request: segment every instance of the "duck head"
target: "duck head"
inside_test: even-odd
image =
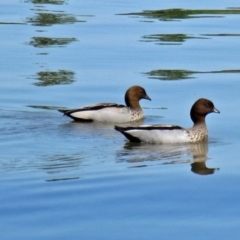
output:
[[[203,123],[205,122],[205,118],[207,114],[212,113],[220,113],[220,111],[216,109],[212,101],[209,100],[204,98],[200,98],[194,103],[191,109],[190,114],[191,118],[194,123],[194,125],[196,124]]]
[[[135,109],[140,108],[139,102],[142,98],[143,99],[151,100],[151,99],[147,94],[145,90],[145,89],[140,86],[132,86],[126,91],[125,96],[125,102],[128,107]]]

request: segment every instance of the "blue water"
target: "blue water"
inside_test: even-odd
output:
[[[240,239],[239,223],[239,179],[239,113],[240,33],[239,29],[240,7],[238,1],[204,2],[172,1],[152,2],[141,0],[137,2],[121,1],[107,1],[41,0],[8,0],[0,4],[0,47],[1,51],[0,66],[0,158],[0,239],[205,239]],[[96,123],[75,123],[57,111],[58,108],[72,108],[99,102],[111,102],[124,103],[123,97],[127,88],[136,84],[143,86],[153,101],[141,101],[146,118],[138,124],[170,123],[188,127],[192,125],[189,115],[189,111],[194,101],[201,97],[210,98],[222,113],[208,115],[209,141],[205,143],[165,145],[129,144],[121,134],[113,130],[113,125]]]

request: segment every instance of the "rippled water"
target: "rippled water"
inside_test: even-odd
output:
[[[159,3],[142,0],[135,3],[127,1],[106,1],[42,0],[10,0],[0,3],[1,64],[0,89],[0,146],[1,150],[0,171],[1,185],[0,189],[1,239],[192,239],[238,239],[240,235],[239,204],[239,122],[240,56],[238,52],[240,45],[239,36],[240,5],[237,1],[206,2],[166,1]],[[76,107],[99,102],[112,102],[123,103],[123,96],[128,87],[137,84],[143,86],[153,101],[141,101],[146,118],[136,124],[172,123],[187,127],[192,125],[189,115],[190,107],[197,98],[204,97],[211,99],[222,113],[207,116],[210,137],[208,143],[167,145],[129,144],[120,133],[113,130],[113,125],[96,123],[75,123],[57,111],[58,108]]]

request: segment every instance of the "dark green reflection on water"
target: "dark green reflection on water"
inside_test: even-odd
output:
[[[37,13],[36,16],[28,18],[27,21],[27,23],[31,23],[32,25],[39,26],[48,26],[56,24],[64,24],[80,22],[86,22],[86,21],[75,19],[77,18],[73,15],[67,14],[62,14],[44,13]]]
[[[132,13],[118,14],[120,15],[141,16],[147,18],[153,19],[157,19],[161,21],[168,21],[180,19],[197,18],[206,18],[221,17],[222,15],[231,14],[240,14],[240,9],[238,8],[231,8],[233,9],[228,8],[230,9],[220,10],[215,9],[217,10],[211,9],[213,10],[207,9],[198,10],[186,9],[175,9],[155,10],[153,11],[149,10],[145,10],[141,12]]]
[[[162,80],[178,80],[194,78],[192,75],[196,72],[185,70],[170,70],[164,69],[166,70],[155,70],[145,73],[149,75],[149,78],[157,79]]]
[[[144,41],[143,39],[142,41],[147,42],[157,42],[158,44],[167,45],[165,44],[174,45],[178,45],[184,42],[188,39],[208,39],[205,37],[198,37],[185,34],[152,34],[154,35],[149,35],[143,36]]]
[[[64,109],[61,107],[53,106],[49,106],[37,105],[28,105],[26,106],[32,108],[37,109],[52,110]]]
[[[33,84],[35,85],[38,86],[50,86],[64,84],[72,84],[70,83],[74,82],[74,77],[75,73],[72,71],[62,70],[58,70],[60,71],[46,71],[38,72],[37,75],[37,79],[40,81]]]
[[[16,24],[21,25],[25,25],[25,23],[9,22],[0,22],[0,25],[3,24],[16,25]]]
[[[234,70],[230,70],[212,71],[198,71],[182,70],[178,70],[163,69],[159,70],[155,70],[145,73],[146,74],[150,76],[148,77],[152,79],[167,80],[176,80],[191,79],[196,78],[192,75],[196,74],[213,73],[211,74],[218,73],[240,73],[240,69]]]
[[[240,37],[240,34],[225,33],[220,33],[222,34],[201,34],[201,36],[214,37]]]
[[[40,37],[33,37],[31,41],[30,40],[29,45],[31,45],[35,47],[43,48],[44,47],[61,46],[65,45],[78,40],[75,38],[58,38]]]
[[[189,35],[185,34],[158,34],[146,35],[142,37],[144,39],[140,41],[147,42],[155,42],[160,45],[179,45],[189,39],[211,39],[211,37],[240,37],[240,34],[228,33],[221,33],[217,34],[201,34],[198,36]]]
[[[50,4],[61,5],[66,3],[68,1],[66,0],[25,0],[25,2],[30,2],[34,4]]]

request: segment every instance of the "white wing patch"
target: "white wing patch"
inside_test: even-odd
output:
[[[176,143],[189,142],[190,139],[189,138],[187,134],[186,130],[182,129],[168,130],[155,130],[136,129],[132,130],[129,130],[125,132],[139,139],[143,142],[154,143]]]
[[[119,107],[121,108],[115,107],[110,107],[108,108],[104,108],[97,110],[88,110],[71,113],[71,116],[78,118],[87,120],[90,119],[94,121],[105,122],[112,122],[116,123],[129,122],[131,121],[131,114],[130,110],[126,107]]]

